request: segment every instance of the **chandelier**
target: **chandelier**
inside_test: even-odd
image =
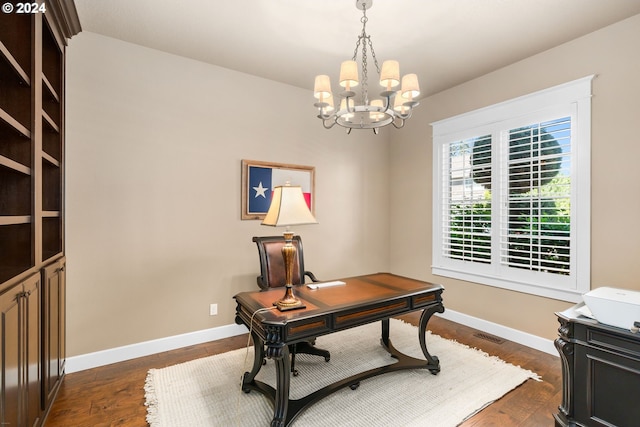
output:
[[[368,20],[366,12],[372,5],[373,0],[356,0],[356,7],[363,12],[361,33],[358,37],[352,59],[341,63],[339,83],[344,90],[339,93],[340,101],[336,110],[329,75],[319,75],[315,77],[314,96],[318,101],[313,105],[318,108],[319,113],[317,117],[321,119],[325,128],[330,129],[336,124],[345,127],[348,134],[353,129],[372,129],[377,135],[380,128],[391,124],[397,128],[403,127],[406,119],[410,118],[414,107],[420,104],[414,99],[420,94],[417,74],[406,74],[400,81],[399,61],[391,60],[384,61],[380,69],[370,37],[366,32],[366,24]],[[379,98],[369,100],[368,85],[367,52],[370,50],[382,90]],[[356,61],[359,49],[361,52],[361,60],[362,80],[358,76],[358,65]],[[356,100],[356,92],[351,89],[360,86],[361,97]]]

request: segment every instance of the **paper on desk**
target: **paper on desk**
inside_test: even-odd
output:
[[[342,281],[333,281],[329,282],[317,283],[307,284],[308,289],[317,289],[321,288],[334,286],[345,285],[346,283]]]

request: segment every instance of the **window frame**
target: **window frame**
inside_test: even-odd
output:
[[[590,290],[590,264],[591,242],[590,236],[591,146],[591,81],[596,76],[593,75],[466,113],[432,123],[433,143],[432,274],[570,302],[580,302],[582,294]],[[570,240],[571,262],[568,276],[510,268],[500,265],[500,207],[503,202],[500,198],[500,168],[504,167],[504,154],[500,138],[501,134],[524,124],[539,123],[564,116],[571,116],[571,233]],[[488,134],[498,143],[492,143],[492,189],[497,190],[497,195],[492,191],[491,203],[492,213],[491,264],[483,264],[449,258],[443,255],[443,219],[445,215],[442,200],[448,174],[444,164],[445,151],[451,143]]]

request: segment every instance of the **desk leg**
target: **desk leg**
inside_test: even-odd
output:
[[[389,340],[390,322],[389,318],[386,318],[381,321],[382,330],[381,333],[381,340],[383,345],[387,348],[389,348]]]
[[[439,361],[438,357],[430,355],[427,349],[426,336],[426,328],[427,324],[431,317],[435,312],[444,312],[444,306],[438,305],[426,308],[422,313],[419,324],[419,339],[421,348],[424,355],[430,364],[437,366],[437,368],[430,369],[430,372],[435,375],[440,371]]]
[[[274,408],[274,417],[271,423],[271,427],[284,427],[285,425],[289,403],[290,379],[291,372],[290,369],[290,356],[288,346],[284,345],[277,356],[271,357],[274,359],[276,368],[276,382]]]
[[[245,372],[243,378],[242,385],[242,389],[245,393],[249,393],[250,389],[247,385],[253,382],[255,377],[260,370],[263,364],[265,357],[264,347],[264,343],[256,334],[252,334],[253,341],[254,345],[254,361],[253,366],[251,372]]]

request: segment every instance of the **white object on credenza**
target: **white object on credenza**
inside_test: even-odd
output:
[[[601,287],[584,294],[583,298],[587,306],[596,320],[600,323],[628,330],[637,330],[634,322],[640,322],[640,292],[630,290],[608,287]]]

